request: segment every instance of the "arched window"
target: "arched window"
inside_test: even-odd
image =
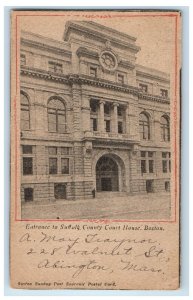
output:
[[[161,119],[161,137],[162,141],[170,141],[170,125],[169,118],[166,116],[162,116]]]
[[[48,102],[48,130],[51,132],[55,132],[64,133],[66,130],[66,112],[64,103],[60,100],[56,98],[52,99]]]
[[[30,128],[30,112],[29,101],[26,95],[21,92],[20,96],[21,110],[20,123],[21,121],[21,130],[29,130]]]
[[[140,135],[140,139],[143,140],[149,140],[150,138],[150,123],[148,115],[146,113],[142,112],[143,113],[140,113],[139,119]]]

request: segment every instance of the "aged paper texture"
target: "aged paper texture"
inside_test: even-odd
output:
[[[179,146],[180,122],[179,89],[181,30],[181,14],[176,11],[13,11],[11,18],[11,166],[10,259],[10,286],[20,289],[177,289],[179,285]]]

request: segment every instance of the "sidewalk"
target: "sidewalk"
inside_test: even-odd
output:
[[[169,219],[170,215],[170,194],[166,193],[154,193],[150,194],[130,196],[125,196],[110,198],[99,198],[71,201],[58,201],[53,203],[40,205],[40,204],[29,203],[22,205],[22,219],[78,219],[120,219],[129,220],[133,219],[135,220],[142,219],[140,220],[151,219]]]

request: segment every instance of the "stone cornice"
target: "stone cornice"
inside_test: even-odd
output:
[[[131,86],[124,84],[123,85],[110,81],[102,79],[96,78],[90,77],[92,76],[83,75],[71,74],[67,75],[61,74],[57,74],[42,70],[33,68],[30,68],[22,66],[21,69],[21,75],[25,75],[27,76],[39,78],[52,81],[59,82],[71,85],[75,84],[84,85],[89,85],[108,89],[118,91],[136,96],[140,99],[154,101],[162,103],[169,104],[170,102],[168,98],[164,98],[156,95],[142,93],[141,89]]]
[[[68,79],[66,75],[61,74],[57,74],[43,70],[38,69],[34,68],[30,68],[22,66],[20,71],[21,75],[25,75],[27,76],[39,78],[47,80],[57,81],[59,82],[68,83]]]
[[[139,99],[141,99],[153,101],[159,102],[161,103],[170,104],[170,102],[169,98],[165,98],[157,95],[148,94],[144,94],[141,92],[140,91],[138,95]]]
[[[30,47],[37,48],[35,49],[40,49],[45,51],[46,50],[50,52],[59,54],[64,55],[67,57],[71,58],[72,54],[71,51],[57,47],[52,46],[44,43],[42,41],[42,43],[28,39],[21,38],[21,45],[26,45]]]
[[[148,73],[138,70],[136,70],[136,75],[139,76],[140,76],[154,80],[156,80],[168,83],[169,85],[170,81],[170,80],[166,78],[161,77],[153,74]]]
[[[138,96],[138,88],[126,85],[121,85],[117,83],[110,81],[102,79],[96,78],[90,77],[92,76],[80,75],[76,75],[73,74],[69,75],[69,81],[73,82],[71,83],[86,84],[109,89],[124,92]]]
[[[119,66],[126,68],[134,69],[135,67],[136,66],[132,63],[128,61],[122,60],[121,60],[119,64]]]

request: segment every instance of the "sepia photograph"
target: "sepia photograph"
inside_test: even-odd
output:
[[[18,126],[20,133],[20,190],[21,220],[92,220],[170,220],[172,216],[172,203],[171,199],[172,185],[171,175],[173,168],[172,162],[171,139],[173,132],[171,128],[174,89],[172,76],[174,69],[175,26],[172,18],[131,18],[101,18],[75,18],[68,16],[20,16],[19,29],[20,46],[19,55],[20,116]]]
[[[181,53],[181,12],[176,10],[47,10],[37,10],[12,10],[11,15],[11,153],[10,250],[10,284],[12,288],[22,290],[61,290],[64,294],[66,290],[112,291],[177,290],[180,285],[179,213],[180,187],[180,89]]]

